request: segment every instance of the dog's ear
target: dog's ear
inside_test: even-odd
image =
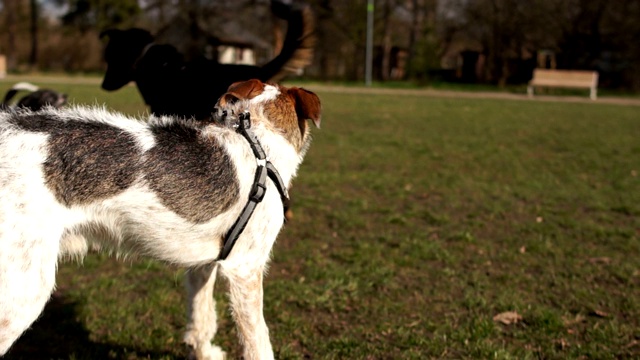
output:
[[[109,38],[116,36],[121,33],[122,33],[122,30],[116,29],[109,29],[103,31],[99,34],[99,38],[102,39],[106,37]]]
[[[311,120],[317,128],[320,128],[321,118],[321,105],[319,97],[314,93],[302,88],[293,87],[288,89],[289,95],[294,99],[296,112],[299,122],[303,124],[307,120]]]
[[[222,106],[226,105],[228,103],[233,103],[239,100],[247,100],[257,96],[263,93],[265,86],[261,81],[256,79],[246,81],[236,82],[230,85],[227,91],[219,100],[219,105]]]

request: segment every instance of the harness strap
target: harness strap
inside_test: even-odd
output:
[[[266,192],[266,177],[268,176],[274,183],[280,194],[283,204],[284,214],[288,210],[290,201],[286,187],[276,168],[270,161],[265,161],[266,157],[265,153],[259,141],[255,135],[251,130],[250,113],[246,111],[239,115],[238,131],[249,143],[254,154],[259,162],[264,161],[266,165],[258,164],[253,183],[247,203],[236,221],[225,236],[223,247],[216,261],[225,260],[233,248],[237,240],[242,233],[251,217],[258,203],[262,201]],[[223,116],[227,116],[226,112]]]
[[[277,170],[273,164],[269,161],[266,162],[267,173],[269,177],[274,183],[276,187],[280,194],[283,205],[285,215],[290,206],[290,199],[285,185]],[[286,216],[285,219],[286,222]]]
[[[258,166],[255,176],[254,183],[251,190],[248,201],[237,220],[225,236],[224,245],[219,255],[217,260],[225,260],[233,248],[237,239],[241,235],[256,207],[259,202],[261,202],[266,192],[266,168],[263,166]]]
[[[248,141],[253,152],[255,156],[258,160],[266,160],[266,155],[259,141],[255,135],[251,130],[250,112],[245,111],[238,116],[238,132]]]

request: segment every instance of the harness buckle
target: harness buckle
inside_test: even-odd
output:
[[[251,189],[249,196],[249,200],[257,203],[262,201],[266,192],[266,181],[267,169],[263,166],[258,166],[256,170],[254,182]]]
[[[240,129],[251,129],[250,112],[246,110],[240,114],[238,115],[239,124],[238,124]]]

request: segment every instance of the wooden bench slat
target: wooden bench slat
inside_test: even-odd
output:
[[[558,79],[537,79],[529,83],[531,84],[529,85],[538,86],[561,87],[574,87],[589,88],[593,87],[594,83],[590,81],[588,82],[571,80],[569,81]]]
[[[535,69],[527,90],[529,96],[533,96],[533,87],[552,87],[575,88],[583,88],[590,89],[590,98],[595,99],[596,97],[598,77],[598,73],[594,71],[570,70],[559,70]]]

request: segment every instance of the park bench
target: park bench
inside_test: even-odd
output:
[[[595,100],[597,96],[598,73],[594,71],[562,70],[540,69],[534,69],[533,77],[528,85],[527,92],[529,97],[533,97],[534,87],[552,87],[575,88],[583,88],[590,89],[590,99]]]

